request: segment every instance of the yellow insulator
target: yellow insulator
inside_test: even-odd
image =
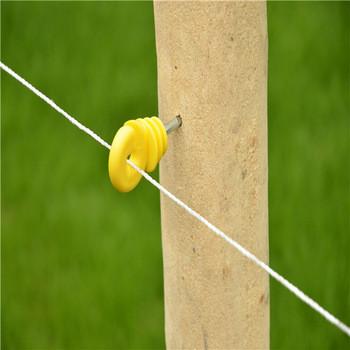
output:
[[[128,192],[135,188],[141,179],[141,175],[126,162],[129,158],[137,167],[151,173],[154,170],[167,149],[167,130],[170,132],[181,125],[181,119],[178,115],[177,119],[177,126],[174,127],[174,121],[169,128],[166,128],[160,119],[156,117],[146,118],[139,118],[135,120],[129,120],[119,129],[114,138],[110,149],[108,166],[110,179],[114,187],[121,192]]]

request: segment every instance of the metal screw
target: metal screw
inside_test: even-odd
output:
[[[167,123],[166,122],[165,127],[167,134],[169,134],[173,131],[181,127],[182,123],[182,119],[180,115],[177,115],[176,117]]]

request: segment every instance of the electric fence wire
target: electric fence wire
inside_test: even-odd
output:
[[[272,277],[291,292],[298,298],[322,316],[329,322],[342,331],[350,337],[350,327],[345,324],[307,295],[297,287],[258,258],[252,253],[206,219],[178,198],[164,187],[147,173],[128,159],[127,162],[132,167],[161,192],[166,196],[207,227],[218,236],[223,239],[237,250],[243,255],[249,259],[265,271]],[[90,136],[103,146],[110,150],[111,146],[93,131],[85,126],[58,106],[54,101],[50,99],[31,84],[6,65],[0,61],[0,68],[2,69],[14,78],[48,104],[59,113],[77,127]]]

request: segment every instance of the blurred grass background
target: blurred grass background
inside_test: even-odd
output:
[[[2,98],[1,110],[2,140],[2,345],[4,349],[91,349],[164,348],[162,266],[158,191],[143,181],[134,191],[126,195],[117,193],[111,186],[107,174],[107,151],[75,128],[14,80],[4,73],[1,78]],[[350,4],[343,2],[273,2],[268,4],[269,46],[269,168],[270,264],[344,321],[350,324],[350,240],[349,236],[350,190],[349,186],[350,164],[349,34]],[[3,61],[56,101],[61,106],[108,141],[125,119],[157,114],[156,64],[152,2],[1,2],[1,55]],[[272,280],[271,285],[271,347],[285,349],[344,349],[349,347],[349,340]]]

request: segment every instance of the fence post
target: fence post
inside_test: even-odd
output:
[[[263,260],[268,261],[267,156],[267,41],[266,4],[262,2],[154,2],[158,67],[159,113],[164,122],[178,114],[182,116],[183,126],[169,138],[169,149],[161,163],[161,182],[176,195]],[[167,349],[265,349],[269,347],[269,278],[264,272],[166,198],[161,197],[161,203],[165,306],[166,340]]]

